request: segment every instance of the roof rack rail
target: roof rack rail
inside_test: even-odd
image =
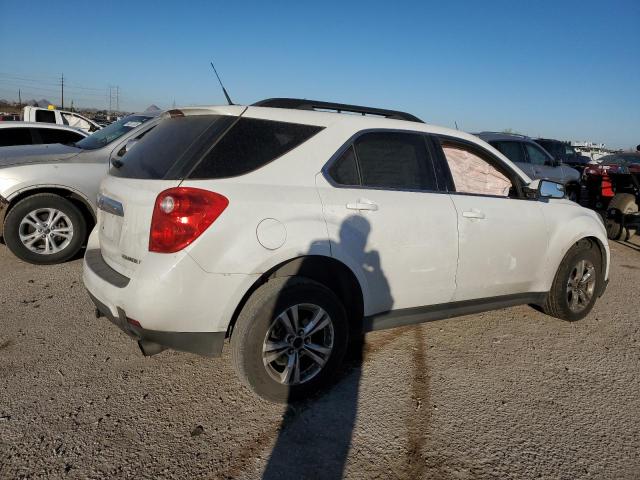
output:
[[[294,109],[303,110],[324,111],[328,110],[337,112],[356,113],[363,115],[373,115],[393,119],[424,123],[421,119],[411,114],[404,112],[377,108],[337,103],[312,100],[289,98],[271,98],[255,102],[253,106]]]
[[[492,134],[510,136],[523,138],[527,139],[532,137],[526,136],[528,135],[512,132],[508,132],[486,131],[482,131],[477,133],[472,134],[477,136],[483,134]]]

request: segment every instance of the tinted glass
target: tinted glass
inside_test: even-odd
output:
[[[431,160],[428,156],[424,139],[421,135],[391,132],[377,132],[365,134],[357,139],[355,146],[363,186],[374,187],[419,190],[437,190],[434,171]]]
[[[58,143],[65,144],[69,144],[74,143],[85,137],[80,134],[73,132],[63,130],[40,128],[36,129],[41,139],[41,143],[46,144]]]
[[[98,149],[105,146],[121,137],[123,135],[152,118],[148,116],[134,114],[123,118],[120,120],[111,124],[104,128],[78,142],[76,146],[88,150]]]
[[[527,162],[522,146],[521,142],[509,141],[496,141],[494,142],[490,142],[492,146],[493,146],[510,160],[516,163],[525,163]]]
[[[55,114],[55,112],[50,110],[36,110],[35,114],[36,122],[52,123],[56,123]]]
[[[32,144],[32,138],[30,132],[28,128],[8,128],[4,129],[0,129],[0,146],[28,145]]]
[[[336,160],[329,170],[329,175],[337,184],[349,186],[359,185],[360,183],[358,175],[355,156],[353,146],[351,146],[342,154],[340,158]]]
[[[249,118],[241,118],[233,126],[205,156],[189,176],[194,179],[223,178],[241,175],[257,169],[263,166],[295,148],[320,131],[322,127]]]
[[[170,172],[175,171],[185,162],[193,164],[202,152],[203,145],[210,146],[235,118],[216,115],[194,115],[184,117],[166,118],[144,136],[120,159],[121,165],[114,162],[110,171],[111,175],[121,177],[147,179],[182,178],[170,176]]]
[[[524,146],[527,152],[530,163],[537,165],[544,165],[549,159],[547,155],[538,147],[534,145],[529,143],[525,143]]]

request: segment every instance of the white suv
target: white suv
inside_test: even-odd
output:
[[[97,225],[90,237],[84,263],[84,282],[101,316],[106,316],[136,340],[146,356],[170,348],[211,356],[220,356],[225,339],[229,339],[235,366],[241,379],[262,397],[276,402],[303,398],[334,376],[350,339],[365,332],[522,304],[537,305],[550,315],[572,321],[584,317],[604,291],[608,278],[609,250],[604,225],[595,213],[563,198],[562,185],[530,179],[499,152],[473,135],[429,125],[403,112],[291,99],[270,99],[251,106],[227,106],[173,110],[112,169],[100,188]]]

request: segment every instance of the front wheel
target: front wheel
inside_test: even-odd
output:
[[[258,395],[266,400],[282,403],[303,399],[318,391],[332,379],[340,366],[348,343],[348,329],[346,313],[342,304],[332,291],[320,283],[301,277],[290,277],[270,280],[255,291],[242,310],[231,338],[233,363],[241,380]]]
[[[45,193],[34,195],[21,200],[10,210],[5,219],[4,228],[4,239],[7,246],[18,258],[27,262],[40,265],[62,263],[74,257],[82,247],[86,233],[86,224],[81,212],[68,200],[58,195]]]
[[[602,278],[602,262],[599,250],[593,241],[585,239],[575,244],[565,256],[559,267],[543,307],[543,311],[551,316],[569,321],[576,321],[582,319],[591,311],[600,292],[604,278]]]

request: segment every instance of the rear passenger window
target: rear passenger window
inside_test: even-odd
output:
[[[32,144],[32,138],[30,132],[28,128],[8,128],[4,129],[0,129],[0,146],[30,145]]]
[[[428,156],[425,141],[422,135],[397,132],[374,132],[365,134],[358,138],[355,144],[357,159],[363,186],[370,187],[416,190],[437,190],[435,175],[432,164]]]
[[[544,165],[549,159],[541,149],[537,147],[532,144],[527,143],[525,145],[530,163],[537,165]]]
[[[261,167],[299,146],[320,131],[322,127],[241,117],[234,126],[222,137],[204,157],[191,174],[189,178],[198,179],[222,178],[236,176],[248,173]]]
[[[63,130],[40,128],[36,129],[41,139],[41,143],[46,144],[51,144],[56,143],[67,144],[74,143],[84,138],[81,134]]]
[[[341,155],[341,157],[335,161],[329,170],[330,177],[339,185],[352,186],[356,186],[360,184],[357,168],[353,145],[351,146]]]
[[[510,160],[515,163],[526,163],[527,161],[524,154],[524,151],[520,142],[510,141],[495,141],[490,144],[504,155]]]
[[[50,110],[36,110],[35,115],[36,122],[52,123],[56,123],[55,114],[55,112]]]

